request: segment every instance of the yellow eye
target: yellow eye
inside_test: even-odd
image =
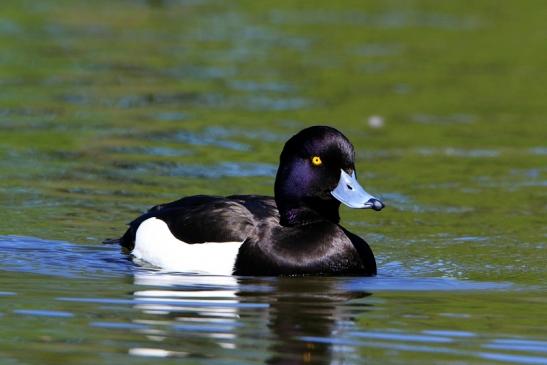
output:
[[[312,164],[315,166],[320,166],[322,163],[322,161],[320,157],[318,156],[313,156],[311,159]]]

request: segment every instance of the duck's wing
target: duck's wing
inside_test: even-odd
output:
[[[270,197],[248,196],[232,196],[227,198],[215,196],[198,195],[187,197],[168,203],[155,206],[151,208],[145,213],[130,223],[127,231],[120,239],[104,241],[107,243],[118,243],[130,251],[134,248],[136,232],[141,223],[152,217],[160,219],[166,223],[170,231],[177,239],[190,244],[208,242],[243,242],[250,234],[263,215],[278,215],[274,200]]]
[[[241,204],[250,211],[256,221],[271,219],[279,221],[279,214],[274,198],[268,196],[256,195],[233,195],[226,198]]]

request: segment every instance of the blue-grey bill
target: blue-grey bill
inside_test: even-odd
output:
[[[369,208],[376,210],[381,210],[385,205],[378,199],[366,192],[356,179],[354,172],[350,175],[343,170],[341,170],[340,180],[337,186],[331,193],[337,200],[349,207],[354,208],[366,209]]]

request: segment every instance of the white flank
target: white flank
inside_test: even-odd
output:
[[[132,253],[135,258],[169,271],[186,272],[217,275],[231,275],[239,249],[243,242],[210,242],[189,244],[176,238],[170,231],[166,223],[159,219],[152,217],[141,223],[136,231],[135,246]]]

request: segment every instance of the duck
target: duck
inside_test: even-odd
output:
[[[241,195],[221,196],[199,195],[184,197],[175,201],[154,206],[128,224],[128,229],[121,237],[107,242],[120,244],[136,263],[153,266],[167,271],[201,274],[247,276],[298,276],[307,275],[374,276],[377,272],[375,257],[368,243],[362,238],[350,232],[340,224],[339,208],[341,204],[357,209],[382,210],[385,206],[381,200],[367,193],[357,180],[355,166],[355,150],[348,138],[335,128],[327,126],[314,126],[303,129],[288,140],[281,151],[274,186],[274,197],[258,195]]]

